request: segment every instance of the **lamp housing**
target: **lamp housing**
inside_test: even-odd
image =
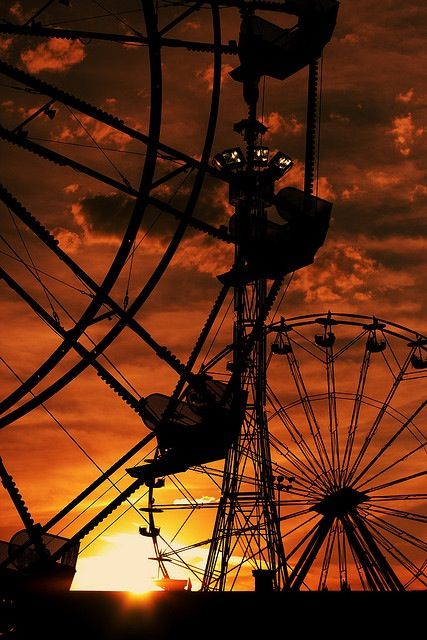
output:
[[[273,157],[268,164],[270,168],[275,179],[278,179],[282,177],[294,167],[294,163],[291,157],[283,152],[278,151]]]
[[[215,155],[212,162],[215,167],[220,170],[232,170],[230,171],[238,170],[244,167],[246,163],[245,157],[240,147],[236,147],[229,149],[225,150]]]

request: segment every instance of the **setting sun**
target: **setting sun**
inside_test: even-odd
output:
[[[147,558],[154,553],[149,541],[143,538],[136,533],[120,533],[110,536],[106,535],[101,540],[105,545],[103,550],[94,555],[83,555],[78,559],[77,570],[72,586],[72,590],[129,591],[135,593],[142,593],[155,590],[160,590],[153,581],[157,578],[156,573],[157,569],[155,561],[151,561]]]

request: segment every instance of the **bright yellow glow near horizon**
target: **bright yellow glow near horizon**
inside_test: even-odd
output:
[[[77,570],[70,590],[124,591],[136,593],[143,593],[149,591],[162,590],[154,584],[153,580],[157,578],[157,569],[156,562],[148,559],[154,553],[151,541],[140,536],[136,533],[121,533],[102,537],[102,542],[107,543],[103,550],[93,555],[89,555],[89,549],[86,555],[80,557],[77,563]]]
[[[120,591],[127,592],[137,595],[153,591],[163,591],[160,587],[155,585],[154,580],[158,578],[156,562],[148,559],[153,556],[153,548],[151,540],[134,533],[119,533],[100,537],[102,545],[98,551],[90,555],[90,548],[78,559],[76,572],[71,589],[73,591]],[[188,552],[182,556],[191,565],[202,571],[206,563],[208,553],[208,549],[201,547]],[[191,579],[192,589],[197,591],[200,587],[199,581],[185,567],[181,568],[171,563],[168,570],[172,579]],[[252,566],[242,570],[241,576],[243,582],[240,588],[244,590],[253,590]],[[242,557],[233,555],[230,560],[231,564],[239,565]]]

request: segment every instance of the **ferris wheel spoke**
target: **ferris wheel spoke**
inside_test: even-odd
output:
[[[290,469],[274,462],[272,464],[273,471],[277,474],[276,480],[279,491],[284,491],[287,493],[298,493],[307,496],[307,499],[314,500],[321,497],[322,493],[314,489],[313,480],[308,480],[303,476],[299,475],[294,468]],[[285,455],[278,448],[277,450],[281,455]],[[290,484],[282,486],[285,481]],[[276,450],[276,447],[272,444],[272,449]]]
[[[349,547],[353,560],[359,579],[362,590],[367,591],[368,589],[368,583],[366,579],[366,576],[363,571],[363,568],[356,553],[354,547],[349,543]]]
[[[325,551],[322,564],[318,585],[318,590],[323,590],[326,588],[328,575],[331,563],[332,554],[337,533],[337,523],[335,523],[330,529],[326,540]]]
[[[416,447],[407,453],[397,459],[392,463],[375,474],[375,475],[371,476],[361,484],[357,485],[359,490],[367,484],[371,482],[378,477],[391,469],[395,467],[399,464],[408,459],[417,453],[425,449],[427,442],[421,443]]]
[[[337,541],[338,563],[340,582],[340,589],[348,589],[348,577],[347,554],[347,541],[343,524],[340,519],[337,524]]]
[[[296,455],[289,449],[285,449],[285,451],[279,450],[280,455],[284,457],[293,467],[290,477],[294,477],[297,479],[297,483],[314,495],[321,495],[322,488],[326,487],[326,483],[323,472],[319,474],[316,469],[313,469],[308,466]],[[278,448],[273,445],[273,448]]]
[[[423,523],[427,523],[427,515],[406,511],[401,510],[380,505],[369,505],[369,511],[382,514],[386,516],[388,515],[393,517],[411,520]]]
[[[372,467],[383,455],[402,433],[404,433],[410,426],[413,421],[423,410],[427,404],[427,400],[423,401],[411,415],[402,425],[388,440],[381,448],[377,454],[366,465],[353,481],[353,485],[359,482],[359,481]],[[427,445],[427,441],[423,441],[425,442],[419,443],[423,446]]]
[[[419,568],[418,567],[417,575],[411,578],[405,585],[406,589],[408,589],[413,584],[419,580],[425,585],[426,585],[427,581],[427,558]],[[425,578],[426,580],[423,579]]]
[[[373,535],[377,541],[388,553],[391,556],[410,573],[412,577],[411,580],[415,580],[418,581],[425,586],[427,586],[427,575],[405,555],[401,549],[394,544],[385,536],[379,531],[378,527],[375,526],[373,522],[370,522],[370,526],[373,531]],[[405,583],[405,589],[407,586]]]
[[[318,459],[312,451],[302,433],[295,424],[290,416],[281,405],[279,400],[269,385],[267,385],[267,398],[273,408],[274,414],[278,417],[285,428],[298,448],[307,464],[298,459],[299,464],[305,468],[308,474],[308,477],[319,477],[319,468],[322,473],[325,471]]]
[[[0,73],[20,82],[34,90],[52,98],[59,102],[80,112],[126,135],[131,139],[137,140],[146,145],[150,145],[150,135],[143,133],[124,124],[124,122],[115,116],[106,112],[98,107],[92,105],[69,93],[34,76],[0,60]],[[202,167],[201,161],[158,141],[158,150],[167,157],[180,161],[193,168],[198,169]],[[204,170],[219,179],[222,179],[220,172],[208,163],[207,166],[203,166]]]
[[[377,495],[369,495],[369,502],[376,501],[420,501],[427,500],[427,494],[421,493],[423,494],[391,494],[393,495],[388,494],[383,496]]]
[[[379,490],[407,482],[419,477],[423,477],[423,476],[427,475],[427,471],[422,471],[416,473],[401,477],[383,484],[372,487],[365,490],[366,493]]]
[[[331,457],[332,473],[336,486],[339,481],[339,477],[341,473],[339,441],[338,426],[338,421],[336,396],[335,359],[333,346],[327,346],[325,350],[325,363],[327,383],[328,401],[328,410],[329,426],[331,449]]]
[[[289,582],[288,586],[290,590],[299,590],[314,562],[328,534],[333,523],[333,517],[327,516],[323,516],[287,556],[288,560],[303,544],[308,541],[292,571],[289,577]]]
[[[300,529],[304,527],[318,517],[318,514],[314,514],[291,529],[288,529],[282,536],[283,539],[293,534]],[[300,516],[313,513],[309,510],[302,510],[287,515],[280,518],[281,521],[289,520]],[[241,562],[236,566],[240,567],[254,559],[258,554],[258,550],[247,556],[243,556]],[[253,525],[245,529],[256,534],[257,529],[257,525]],[[265,553],[268,549],[267,543],[261,550]],[[235,571],[237,567],[230,567],[229,572]],[[314,531],[315,527],[307,534],[306,538]],[[293,555],[297,548],[295,548],[290,555]]]
[[[380,528],[395,536],[397,538],[404,541],[413,546],[427,552],[427,543],[416,536],[403,529],[395,524],[393,524],[386,520],[381,516],[364,506],[362,509],[365,515],[369,515]],[[370,521],[366,518],[365,518],[368,522]]]
[[[98,348],[96,344],[91,352],[72,337],[69,331],[65,330],[59,321],[48,313],[17,283],[0,267],[0,278],[24,300],[43,321],[59,335],[63,338],[64,342],[39,368],[16,389],[0,402],[0,410],[4,413],[28,393],[32,393],[32,389],[49,373],[60,357],[65,354],[65,350],[72,348],[83,358],[83,362],[86,362],[94,368],[101,379],[109,386],[129,405],[140,415],[142,408],[140,400],[136,398],[102,365],[95,358]],[[166,361],[175,370],[181,372],[183,367],[171,352],[159,344],[138,324],[137,332],[162,360]],[[0,428],[7,425],[19,416],[25,415],[28,407],[36,406],[37,401],[35,396],[28,405],[22,405],[18,413],[13,412],[0,419]],[[45,399],[51,397],[47,395]]]
[[[411,361],[411,357],[415,352],[415,347],[412,347],[409,353],[406,357],[397,375],[394,376],[394,380],[385,400],[372,424],[358,453],[353,463],[347,476],[347,482],[351,481],[358,470],[364,457],[365,456],[372,441],[377,432],[380,425],[390,406],[391,402],[397,391],[402,381]]]
[[[365,346],[364,354],[359,376],[357,388],[350,423],[348,430],[343,459],[342,467],[343,469],[344,481],[347,480],[346,476],[351,458],[362,404],[367,380],[367,376],[370,363],[371,351]]]
[[[357,563],[360,568],[360,576],[362,571],[371,590],[376,591],[383,591],[386,586],[382,575],[371,553],[370,549],[366,546],[365,541],[358,530],[354,526],[348,516],[344,516],[342,520],[342,524],[351,549],[353,557],[357,558]]]
[[[316,461],[316,466],[319,466],[327,479],[329,474],[333,476],[333,470],[332,466],[315,413],[312,406],[310,397],[307,392],[306,386],[304,382],[301,370],[297,359],[292,348],[287,355],[288,361],[293,381],[298,394],[315,448],[317,452]]]
[[[402,583],[378,546],[369,528],[365,518],[357,511],[353,510],[351,514],[351,519],[353,522],[376,564],[380,572],[383,579],[390,590],[404,591]]]
[[[411,573],[412,577],[426,584],[427,582],[427,575],[423,574],[422,568],[417,567],[407,555],[383,533],[384,530],[395,535],[394,532],[384,528],[380,523],[369,520],[369,526],[373,533],[374,538],[380,545],[385,550]],[[422,579],[424,576],[425,580]]]

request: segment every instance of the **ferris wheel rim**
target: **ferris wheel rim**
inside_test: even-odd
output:
[[[407,518],[405,510],[401,512],[401,508],[391,509],[393,501],[398,505],[400,501],[410,500],[416,503],[426,499],[427,494],[414,493],[410,495],[407,494],[407,489],[403,489],[402,497],[386,493],[381,488],[381,482],[375,487],[370,480],[364,480],[355,485],[356,489],[360,484],[362,493],[373,501],[366,504],[368,509],[362,504],[358,518],[363,521],[377,541],[380,548],[385,549],[385,545],[389,544],[387,552],[398,565],[406,566],[409,573],[403,585],[405,589],[414,585],[427,584],[427,578],[423,584],[423,568],[410,565],[411,559],[405,557],[400,550],[396,550],[393,543],[388,540],[394,536],[398,530],[394,525],[383,524],[380,520],[386,516],[400,518],[400,525],[403,518]],[[370,326],[374,320],[386,326],[381,329],[395,339],[401,341],[402,345],[422,340],[423,336],[418,332],[402,325],[372,316],[357,314],[316,313],[301,315],[286,319],[286,328],[290,330],[294,326],[315,326],[320,324],[316,320],[323,320],[329,317],[336,321],[337,325],[348,325],[355,329]],[[287,494],[291,504],[307,506],[308,522],[317,516],[317,521],[321,523],[322,515],[312,510],[321,498],[314,494],[310,497],[308,493],[303,494],[291,491]],[[203,365],[203,375],[209,375],[210,367],[214,368],[221,361],[226,359],[232,348],[230,344]],[[393,418],[393,422],[404,426],[407,415],[391,405],[386,407],[386,413]],[[361,402],[366,403],[377,410],[384,406],[384,401],[363,393]],[[189,500],[184,508],[195,513],[199,510],[214,509],[218,501],[213,504],[191,504]],[[354,402],[357,393],[343,392],[336,393],[336,399],[345,401]],[[273,335],[283,328],[283,320],[266,326],[266,331]],[[326,401],[329,392],[324,392],[310,395],[310,401]],[[418,546],[417,538],[412,539],[410,535],[406,536],[403,529],[401,534],[405,539],[406,543]],[[285,473],[277,462],[273,462],[273,470],[275,474]],[[310,588],[303,577],[294,588]],[[427,438],[424,443],[419,444],[418,449],[426,450],[427,446]],[[345,522],[345,531],[351,530],[352,522]],[[170,510],[169,505],[159,504],[158,506],[166,511]],[[166,552],[166,556],[171,562],[174,551]],[[233,566],[228,569],[230,576],[238,569]],[[372,584],[365,584],[365,588],[373,588],[376,584],[372,578]],[[288,406],[301,405],[301,400],[296,400]],[[193,544],[199,546],[207,545],[206,540]],[[178,554],[185,551],[186,547],[177,549]],[[385,471],[381,471],[372,477],[376,478]],[[297,527],[304,527],[308,523],[301,523]],[[203,473],[203,464],[201,468],[196,470]],[[292,574],[293,568],[290,563],[289,569]],[[213,373],[214,378],[222,375]],[[315,534],[317,523],[312,530]],[[292,500],[292,492],[295,496],[293,504]],[[177,510],[177,506],[173,504],[172,508]],[[418,516],[414,515],[413,519],[417,520]],[[177,566],[183,566],[178,561]],[[398,581],[394,584],[398,588]],[[418,570],[419,576],[415,576]],[[295,517],[301,515],[297,513]],[[387,527],[383,531],[382,527]],[[412,423],[412,419],[408,422]]]
[[[212,13],[215,46],[214,57],[214,71],[210,110],[201,161],[197,165],[197,174],[189,198],[185,214],[157,267],[149,278],[139,297],[142,305],[155,288],[173,257],[188,225],[191,221],[192,213],[196,204],[205,175],[209,168],[209,164],[219,106],[221,75],[221,33],[218,8],[213,6]],[[45,390],[16,410],[0,417],[0,428],[4,427],[25,415],[53,395],[59,391],[91,364],[90,359],[83,357],[79,364]],[[155,56],[151,55],[149,64],[152,68],[151,81],[153,89],[151,114],[155,114],[153,127],[159,130],[160,122],[159,95],[161,101],[161,84],[158,80],[161,76],[161,68],[159,63],[155,61]],[[157,39],[152,32],[158,30],[154,16],[154,4],[152,1],[150,10],[151,36],[147,39],[150,51]],[[78,336],[71,342],[68,337],[57,351],[60,359],[77,343]],[[153,172],[156,161],[159,136],[148,135],[148,141],[154,161]],[[148,196],[152,181],[145,180],[144,171],[140,182],[143,189],[143,197],[146,201],[144,207],[151,201]],[[13,402],[16,403],[18,392],[27,394],[29,385],[22,384],[13,393]],[[111,341],[105,340],[107,346],[100,348],[96,345],[93,351],[96,360]],[[120,329],[115,335],[112,329],[109,333],[113,341],[128,323],[119,324],[115,325]],[[132,322],[135,314],[139,309],[138,305],[132,314],[132,304],[126,315],[128,322]],[[41,380],[38,370],[31,378],[36,385]],[[50,356],[45,376],[56,366],[56,362],[50,366]],[[128,244],[129,251],[132,243],[125,240],[121,244]],[[145,12],[148,11],[146,3],[143,3]],[[153,95],[158,97],[153,105]],[[134,216],[137,208],[137,202],[134,208]],[[101,304],[106,301],[102,299]]]

